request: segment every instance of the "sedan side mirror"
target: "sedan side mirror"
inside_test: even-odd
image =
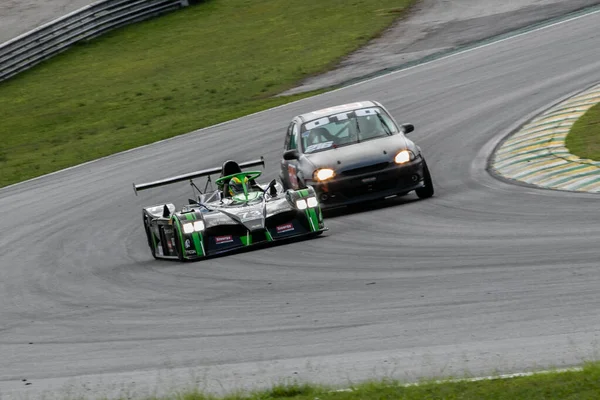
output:
[[[283,153],[283,159],[286,160],[295,160],[299,159],[299,153],[297,149],[291,149],[293,150],[288,150]]]
[[[414,125],[412,124],[402,124],[401,127],[405,135],[413,131],[414,131]]]

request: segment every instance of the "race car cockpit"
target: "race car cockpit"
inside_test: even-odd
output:
[[[222,167],[221,178],[232,175],[242,173],[242,171],[238,163],[232,160],[228,160],[223,163]],[[248,182],[248,189],[253,190],[262,191],[263,189],[256,183],[255,179],[250,179]],[[222,193],[223,197],[231,197],[229,182],[224,182],[222,188]]]

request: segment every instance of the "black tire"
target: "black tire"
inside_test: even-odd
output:
[[[430,172],[426,163],[424,159],[423,164],[424,180],[425,186],[421,188],[415,190],[416,194],[421,199],[431,198],[434,194],[434,188]]]
[[[184,257],[182,251],[182,244],[180,241],[180,234],[178,228],[174,225],[174,229],[175,249],[176,253],[179,261],[184,261]]]
[[[153,235],[152,234],[149,227],[149,222],[147,217],[144,213],[143,218],[144,227],[147,239],[148,245],[150,247],[153,258],[157,259],[156,252],[156,248],[155,250],[154,246],[151,235]]]
[[[143,221],[144,229],[146,234],[148,246],[152,248],[152,244],[149,227],[148,224],[148,220],[145,214],[143,214]]]

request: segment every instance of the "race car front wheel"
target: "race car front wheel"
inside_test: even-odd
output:
[[[434,189],[432,179],[426,162],[423,159],[423,168],[424,180],[425,186],[421,188],[415,190],[416,194],[421,199],[431,198],[434,194]]]

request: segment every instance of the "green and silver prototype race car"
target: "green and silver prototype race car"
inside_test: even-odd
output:
[[[182,181],[189,181],[193,189],[196,199],[191,199],[177,212],[174,204],[168,203],[143,208],[143,222],[149,247],[154,258],[186,260],[200,259],[226,252],[302,236],[316,236],[327,230],[324,224],[320,206],[312,186],[302,190],[284,189],[275,179],[267,185],[257,184],[255,180],[261,175],[261,171],[249,171],[243,172],[241,168],[264,165],[264,158],[238,164],[234,161],[226,161],[223,166],[194,172],[152,182],[133,185],[135,192]],[[208,177],[203,193],[194,183],[193,178]],[[209,185],[213,188],[210,175],[221,174],[215,181],[218,189],[206,192]],[[232,185],[236,186],[237,191],[233,191]]]

